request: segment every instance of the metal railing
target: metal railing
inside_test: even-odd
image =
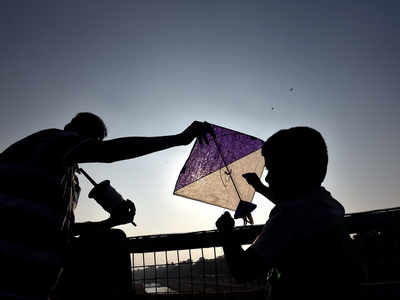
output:
[[[232,293],[263,291],[267,288],[265,279],[261,279],[245,284],[235,281],[230,274],[227,266],[223,257],[222,244],[218,233],[214,230],[179,234],[141,236],[129,238],[130,247],[132,255],[133,283],[137,294],[145,293],[162,294],[209,294]],[[258,225],[235,228],[235,233],[241,244],[246,245],[252,242],[262,227]]]
[[[190,295],[246,293],[267,294],[269,287],[265,277],[246,284],[239,283],[232,278],[223,257],[222,244],[219,233],[214,230],[188,233],[140,236],[129,238],[129,246],[131,254],[133,281],[136,294]],[[373,231],[382,231],[388,228],[400,228],[400,207],[345,215],[346,226],[349,234],[361,236],[365,233]],[[235,237],[243,246],[251,244],[262,229],[263,225],[235,227],[234,231]]]

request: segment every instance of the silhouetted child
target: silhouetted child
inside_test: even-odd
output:
[[[236,241],[232,232],[234,221],[227,212],[219,218],[216,224],[222,236],[225,256],[233,276],[239,280],[250,280],[269,273],[273,299],[350,299],[357,296],[360,278],[360,270],[354,256],[350,238],[344,229],[344,208],[326,189],[321,186],[327,171],[328,156],[326,144],[320,133],[308,127],[296,127],[277,132],[264,143],[262,150],[268,174],[265,179],[269,186],[264,186],[255,174],[247,174],[243,175],[256,190],[270,199],[275,205],[260,235],[245,252]]]

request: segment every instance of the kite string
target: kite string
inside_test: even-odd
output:
[[[227,170],[226,174],[230,176],[231,179],[235,190],[237,194],[240,201],[242,201],[241,197],[240,196],[239,192],[236,185],[231,173],[232,173],[231,170],[229,170],[228,166],[222,154],[222,152],[218,143],[217,142],[215,137],[213,135],[212,137],[216,146],[218,152]]]

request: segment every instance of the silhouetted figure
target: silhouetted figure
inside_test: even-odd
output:
[[[56,281],[66,260],[74,262],[69,264],[69,272],[79,265],[79,249],[85,249],[86,245],[92,245],[101,252],[105,240],[114,241],[108,244],[109,255],[103,255],[97,262],[99,270],[106,261],[126,260],[127,252],[120,258],[115,255],[115,251],[123,250],[125,237],[121,231],[109,231],[114,226],[131,222],[135,213],[133,203],[127,201],[127,207],[103,221],[74,224],[74,210],[77,204],[80,190],[76,174],[79,163],[100,162],[109,163],[137,157],[176,146],[189,144],[196,136],[206,141],[205,136],[211,130],[208,124],[195,121],[183,132],[175,135],[155,137],[126,137],[103,141],[107,134],[106,126],[99,117],[91,113],[79,113],[62,129],[48,129],[37,132],[18,141],[0,154],[0,298],[46,299],[49,291]],[[106,285],[98,285],[99,289],[105,287],[113,290],[111,278]],[[126,271],[126,263],[119,261],[114,263]],[[73,240],[73,235],[81,235],[82,240]],[[108,278],[120,275],[108,274]],[[108,236],[104,241],[104,234]]]
[[[232,232],[234,221],[227,212],[218,219],[216,225],[221,233],[225,257],[233,276],[239,280],[251,280],[267,273],[272,287],[272,299],[353,299],[357,297],[361,273],[352,248],[351,240],[344,228],[344,207],[321,186],[326,174],[328,159],[326,144],[319,132],[307,127],[296,127],[277,132],[264,143],[262,150],[268,174],[265,179],[269,186],[264,186],[255,174],[243,174],[245,178],[257,191],[265,196],[275,204],[261,233],[249,248],[245,252],[236,241]]]
[[[74,237],[70,243],[67,257],[62,272],[52,293],[51,300],[88,299],[104,300],[109,299],[122,300],[133,296],[132,291],[132,274],[130,257],[126,235],[122,230],[114,229],[81,233],[79,237]]]

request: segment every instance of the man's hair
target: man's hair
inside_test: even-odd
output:
[[[74,131],[83,136],[94,138],[99,140],[103,140],[107,135],[107,129],[105,124],[102,119],[98,116],[92,113],[88,112],[79,112],[63,129],[68,130]]]
[[[307,127],[294,127],[288,129],[280,130],[269,138],[264,144],[262,150],[263,155],[267,160],[270,159],[271,161],[278,160],[285,163],[288,166],[296,171],[300,171],[304,177],[299,179],[302,181],[313,184],[321,184],[325,178],[327,172],[328,158],[328,153],[326,144],[322,136],[317,130]],[[301,170],[295,170],[295,168],[301,168]]]

